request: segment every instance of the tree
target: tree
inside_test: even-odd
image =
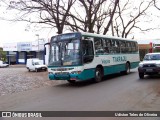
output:
[[[133,7],[133,3],[130,3],[130,0],[127,0],[125,4],[123,5],[119,3],[118,4],[118,11],[117,9],[118,14],[115,18],[113,22],[114,22],[114,24],[113,28],[116,32],[117,36],[120,36],[126,38],[131,32],[131,30],[135,29],[135,28],[140,30],[141,31],[148,31],[153,29],[155,28],[151,28],[143,29],[137,25],[139,24],[137,23],[142,23],[143,21],[142,16],[144,19],[146,15],[147,17],[147,10],[153,5],[153,1],[152,0],[148,2],[142,1],[144,0],[140,1],[139,2],[138,8],[136,3],[136,6],[134,6]],[[113,30],[112,32],[114,32]]]
[[[2,50],[4,49],[0,48],[0,60],[5,61],[6,61],[6,52]]]
[[[65,23],[68,19],[68,13],[69,13],[71,8],[74,4],[76,0],[40,0],[27,0],[29,1],[23,0],[13,0],[8,4],[8,8],[11,10],[16,10],[20,13],[16,17],[15,21],[26,21],[30,23],[35,23],[48,25],[57,29],[57,33],[60,34],[62,33],[65,25]]]
[[[159,11],[160,9],[160,7],[158,7],[158,0],[153,0],[155,8],[156,7]]]
[[[65,23],[69,26],[69,30],[76,31],[80,31],[89,32],[93,33],[96,32],[95,30],[97,29],[97,34],[98,33],[99,33],[100,26],[102,25],[101,22],[107,15],[107,12],[103,12],[103,11],[107,11],[103,9],[103,6],[106,5],[107,0],[78,0],[76,6],[73,6],[73,12],[69,14],[70,18],[70,20],[73,22],[67,22]],[[83,12],[79,12],[80,9]],[[75,9],[78,7],[79,7],[79,9]]]
[[[115,2],[114,7],[112,11],[110,10],[109,14],[110,12],[110,18],[108,23],[104,30],[103,34],[106,34],[108,32],[110,25],[111,27],[112,20],[116,11],[116,8],[119,3],[119,0],[115,0]]]
[[[121,1],[117,0],[112,1],[100,0],[98,1],[94,0],[90,0],[82,1],[84,0],[79,0],[79,7],[83,10],[84,14],[83,15],[78,12],[76,8],[74,9],[76,14],[70,13],[71,18],[72,18],[71,22],[67,23],[69,27],[70,25],[70,30],[75,31],[81,31],[95,33],[99,33],[108,34],[108,32],[112,31],[112,35],[114,36],[115,35],[121,37],[127,38],[128,35],[136,29],[138,29],[141,31],[147,31],[155,29],[155,28],[145,28],[140,27],[140,23],[145,21],[141,19],[144,18],[149,14],[147,14],[147,10],[153,5],[153,1],[152,0],[148,1],[141,0],[137,2],[136,1],[136,6],[133,6],[134,1],[132,0]]]
[[[111,30],[112,35],[120,36],[126,38],[135,28],[144,31],[150,30],[150,28],[144,29],[143,28],[139,26],[141,22],[141,18],[147,16],[147,11],[153,4],[153,0],[147,1],[144,0],[136,1],[139,4],[135,6],[132,6],[134,0],[118,1],[120,0],[26,0],[13,0],[8,3],[8,8],[11,10],[17,10],[19,11],[18,15],[19,17],[16,16],[16,21],[26,21],[30,23],[35,23],[47,25],[57,29],[57,33],[60,34],[64,32],[64,30],[77,31],[81,31],[95,33],[109,34]]]
[[[115,14],[116,8],[118,4],[119,0],[115,0],[114,2],[105,0],[79,0],[79,2],[77,6],[83,11],[83,14],[79,13],[75,7],[74,9],[74,13],[71,13],[70,15],[72,23],[70,22],[66,24],[69,26],[70,26],[70,30],[75,31],[81,31],[95,33],[101,33],[106,34],[108,31],[111,25],[114,14]],[[109,22],[106,22],[107,21]]]

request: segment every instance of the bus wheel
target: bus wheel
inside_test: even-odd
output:
[[[70,83],[73,84],[77,81],[74,80],[66,80]]]
[[[96,68],[95,75],[95,82],[99,82],[102,81],[102,72],[101,68]]]
[[[126,75],[130,73],[130,67],[129,63],[126,63],[125,70],[124,72]]]

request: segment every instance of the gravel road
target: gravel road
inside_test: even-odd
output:
[[[22,65],[17,66],[19,65],[15,65],[7,68],[0,68],[0,96],[12,93],[19,92],[20,92],[37,88],[45,86],[51,86],[59,84],[62,82],[66,82],[64,81],[50,81],[48,78],[48,72],[28,72],[28,70]]]

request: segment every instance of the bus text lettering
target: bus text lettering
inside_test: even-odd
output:
[[[113,57],[113,62],[122,62],[127,61],[127,60],[126,56],[119,56],[117,57]]]

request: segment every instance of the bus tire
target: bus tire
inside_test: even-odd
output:
[[[99,68],[96,68],[94,81],[97,82],[103,81],[102,80],[103,74],[102,73],[102,69],[98,67]]]

